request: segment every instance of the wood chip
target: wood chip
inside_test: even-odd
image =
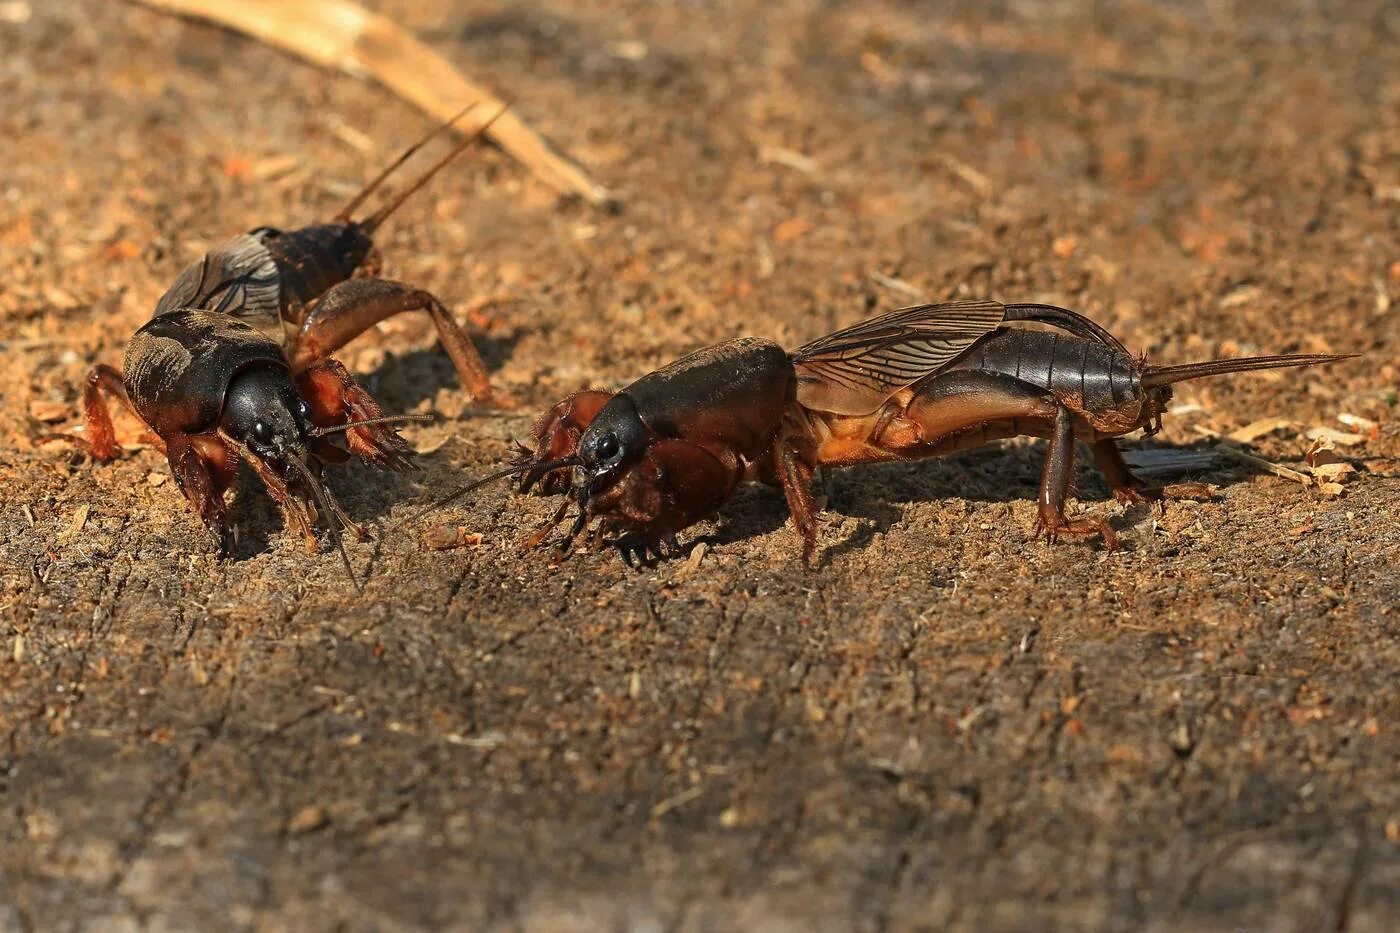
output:
[[[1310,440],[1317,440],[1324,439],[1343,446],[1353,446],[1367,440],[1365,435],[1339,431],[1326,427],[1320,426],[1309,429],[1304,436]]]
[[[265,181],[273,179],[292,171],[300,166],[300,159],[293,155],[284,155],[261,160],[250,165],[246,173],[246,178],[251,181]]]
[[[1238,448],[1226,443],[1216,445],[1215,450],[1229,457],[1246,463],[1273,474],[1299,483],[1305,486],[1312,486],[1314,481],[1311,476],[1262,458],[1249,454]]]
[[[1137,449],[1124,452],[1124,458],[1135,471],[1144,474],[1164,475],[1209,469],[1217,464],[1220,458],[1215,450],[1183,450],[1171,448],[1160,449]]]
[[[330,822],[328,814],[324,808],[317,805],[308,805],[297,812],[287,823],[286,829],[289,834],[296,835],[308,833],[324,827]]]
[[[1344,412],[1337,415],[1336,420],[1343,424],[1353,428],[1369,431],[1377,427],[1377,422],[1371,419],[1356,415]]]
[[[675,809],[698,798],[703,792],[703,786],[697,785],[658,803],[651,808],[650,817],[654,820],[658,819]]]
[[[428,547],[438,550],[445,550],[468,546],[475,546],[481,544],[484,536],[480,533],[469,533],[465,527],[442,525],[429,529],[424,535],[424,542]]]
[[[759,149],[759,160],[765,164],[778,164],[808,174],[815,173],[819,168],[818,164],[814,159],[795,151],[779,147],[764,146]]]
[[[50,401],[35,401],[30,403],[29,410],[31,417],[38,421],[45,423],[55,423],[65,420],[70,413],[71,409],[67,403]]]
[[[78,506],[69,525],[60,534],[58,540],[62,542],[69,540],[76,536],[86,524],[90,511],[90,506],[86,503]]]
[[[800,217],[793,217],[779,224],[773,231],[773,240],[779,244],[784,244],[797,239],[809,231],[812,226],[810,222]]]
[[[872,281],[886,288],[908,296],[921,303],[926,303],[928,299],[926,293],[915,286],[897,277],[885,275],[877,270],[872,270],[869,274]]]
[[[943,166],[979,193],[985,193],[991,186],[991,182],[986,175],[948,154],[944,153],[937,158]]]
[[[1291,426],[1292,422],[1287,419],[1276,417],[1272,417],[1254,421],[1226,435],[1231,440],[1244,444],[1283,428]]]
[[[479,106],[459,124],[461,132],[470,133],[504,105],[497,96],[465,77],[456,67],[395,22],[348,0],[141,0],[149,6],[165,12],[208,20],[252,37],[317,64],[358,76],[371,76],[399,96],[439,120],[448,121],[474,101]],[[489,137],[543,180],[558,189],[600,206],[612,202],[613,195],[511,112],[505,112],[488,130]]]

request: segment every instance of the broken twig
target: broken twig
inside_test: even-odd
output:
[[[392,20],[373,13],[348,0],[136,0],[146,5],[168,13],[203,19],[249,35],[272,46],[323,66],[360,76],[370,75],[396,94],[443,122],[455,117],[470,103],[481,105],[459,125],[459,131],[468,135],[503,105],[491,92],[467,79],[458,69]],[[491,124],[488,136],[550,185],[600,206],[613,198],[578,165],[565,157],[510,111]]]

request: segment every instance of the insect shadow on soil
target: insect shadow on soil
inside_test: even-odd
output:
[[[451,360],[435,347],[424,347],[397,353],[387,353],[382,363],[373,373],[362,376],[361,380],[382,404],[386,411],[409,412],[424,401],[431,402],[443,389],[456,390],[458,382]],[[524,329],[517,328],[507,335],[498,337],[473,334],[473,340],[489,374],[495,374],[512,355],[515,347],[525,335]]]
[[[904,505],[958,499],[980,503],[1035,501],[1045,452],[1043,439],[1025,443],[1008,443],[932,461],[880,464],[857,472],[831,469],[817,481],[827,497],[826,513],[865,520],[843,539],[830,539],[824,549],[826,561],[867,547],[878,534],[886,534],[904,518]],[[716,531],[696,537],[689,545],[703,541],[712,546],[734,543],[778,531],[790,521],[782,495],[756,485],[740,493],[719,515],[721,520]],[[1081,455],[1075,482],[1083,502],[1098,503],[1112,498],[1108,486],[1095,468]],[[1228,486],[1261,472],[1244,464],[1222,463],[1191,476],[1211,480],[1217,486]],[[1153,503],[1115,506],[1109,522],[1121,528],[1132,527],[1157,508]],[[1143,441],[1128,448],[1191,451],[1209,450],[1209,442],[1174,445]]]

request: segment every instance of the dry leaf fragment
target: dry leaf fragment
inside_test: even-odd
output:
[[[1310,468],[1313,476],[1327,479],[1336,479],[1356,472],[1354,467],[1350,463],[1342,462],[1335,462],[1316,465]]]

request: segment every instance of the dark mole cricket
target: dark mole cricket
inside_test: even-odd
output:
[[[333,541],[341,546],[336,521],[360,536],[364,533],[345,516],[320,478],[323,465],[355,457],[385,468],[405,469],[411,449],[390,425],[404,418],[384,418],[377,403],[330,354],[380,321],[411,310],[429,313],[463,383],[479,401],[490,397],[485,370],[470,339],[439,300],[426,291],[382,278],[353,276],[378,270],[372,234],[405,200],[485,132],[504,107],[455,144],[449,153],[373,214],[355,221],[350,214],[421,146],[465,117],[470,107],[411,146],[347,204],[333,222],[283,232],[267,226],[230,238],[184,270],[125,348],[123,371],[98,364],[86,378],[83,396],[85,437],[55,433],[38,439],[71,441],[102,462],[121,455],[104,395],[112,397],[147,425],[153,444],[166,453],[176,483],[215,536],[222,555],[229,548],[231,528],[224,499],[242,461],[247,463],[315,551],[314,511],[309,495],[325,514]],[[327,435],[343,433],[347,450],[335,445]]]
[[[1116,545],[1115,533],[1098,517],[1066,517],[1064,505],[1073,473],[1075,441],[1086,443],[1119,502],[1209,497],[1210,489],[1198,483],[1153,488],[1134,477],[1113,440],[1141,427],[1154,434],[1178,381],[1233,372],[1334,362],[1346,356],[1314,354],[1225,359],[1174,366],[1151,365],[1130,355],[1118,339],[1081,314],[1047,305],[962,301],[905,308],[831,334],[790,353],[771,340],[747,337],[707,347],[643,377],[617,393],[585,390],[556,403],[533,427],[532,441],[511,467],[478,480],[417,514],[436,509],[492,479],[521,474],[520,490],[567,495],[553,519],[529,541],[537,544],[574,503],[579,511],[559,553],[586,532],[594,545],[613,544],[629,564],[679,551],[676,533],[720,508],[743,479],[757,479],[782,488],[810,564],[818,538],[811,486],[815,469],[940,456],[1021,434],[1049,439],[1039,492],[1037,528],[1052,542],[1062,535],[1101,536],[1108,548]],[[1049,332],[1017,325],[1049,325]]]

